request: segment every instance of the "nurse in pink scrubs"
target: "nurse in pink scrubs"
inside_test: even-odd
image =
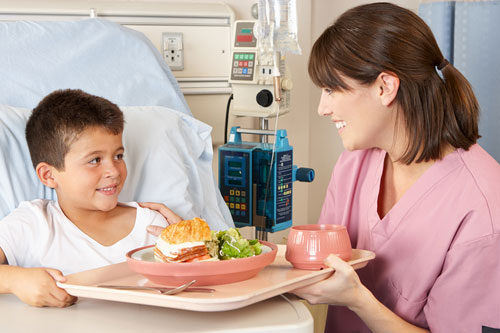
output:
[[[329,118],[335,123],[346,150],[335,165],[318,224],[344,224],[348,229],[353,247],[375,251],[377,258],[358,272],[333,254],[325,261],[337,271],[329,278],[293,292],[313,304],[330,303],[326,332],[489,332],[489,328],[500,329],[500,165],[477,144],[479,105],[468,81],[443,56],[429,27],[413,12],[388,3],[377,3],[356,7],[346,12],[318,38],[313,47],[309,62],[309,72],[312,79],[322,90],[318,113]]]

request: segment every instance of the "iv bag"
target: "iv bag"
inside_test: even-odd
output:
[[[258,5],[258,17],[257,38],[261,52],[265,53],[270,52],[281,52],[281,54],[290,53],[297,54],[301,54],[301,50],[298,41],[297,19],[296,10],[296,0],[259,0]]]

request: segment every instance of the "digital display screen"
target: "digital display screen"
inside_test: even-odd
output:
[[[241,171],[229,170],[228,173],[229,176],[237,177],[241,177]]]
[[[242,164],[241,162],[233,161],[229,161],[228,164],[229,167],[236,168],[241,168]]]
[[[242,184],[241,180],[228,179],[228,184],[233,185],[241,186]]]

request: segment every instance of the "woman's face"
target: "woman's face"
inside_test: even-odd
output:
[[[330,117],[336,126],[345,148],[350,151],[354,150],[374,148],[380,148],[386,150],[391,149],[394,137],[395,117],[395,108],[384,105],[381,99],[382,93],[382,89],[377,80],[372,85],[362,85],[351,79],[346,78],[345,81],[352,89],[348,91],[332,91],[327,88],[322,89],[321,99],[318,108],[319,115]]]

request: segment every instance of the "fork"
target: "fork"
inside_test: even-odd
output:
[[[196,280],[192,280],[192,281],[186,283],[182,285],[171,290],[168,290],[164,291],[160,290],[160,293],[163,295],[174,295],[179,293],[183,291],[189,287],[196,282]]]
[[[157,292],[163,295],[174,295],[179,293],[185,290],[197,281],[193,280],[175,288],[162,288],[158,287],[138,286],[131,286],[109,285],[98,285],[98,287],[109,288],[114,289],[137,290],[149,290]],[[212,289],[203,288],[199,288],[191,291],[207,291],[211,292],[214,290]],[[190,289],[195,289],[194,287]]]

